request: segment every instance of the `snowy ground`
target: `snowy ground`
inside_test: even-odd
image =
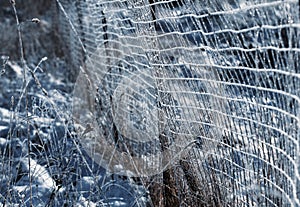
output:
[[[22,32],[24,43],[25,58],[29,68],[33,73],[27,70],[25,79],[23,74],[25,67],[20,65],[19,48],[15,29],[14,15],[11,15],[11,8],[7,5],[0,14],[5,19],[0,24],[0,30],[5,31],[0,36],[0,172],[0,203],[6,206],[71,206],[147,206],[147,192],[143,186],[124,176],[111,175],[106,170],[90,159],[81,146],[80,137],[74,128],[72,117],[72,90],[74,85],[69,81],[66,63],[63,59],[62,51],[54,43],[58,35],[51,30],[51,21],[47,12],[41,17],[41,21],[38,27],[30,22],[31,17],[27,10],[19,10],[22,26]],[[285,204],[290,203],[290,189],[287,190],[287,199],[281,198],[281,193],[274,190],[273,185],[277,185],[279,190],[287,189],[286,179],[295,177],[293,169],[296,165],[286,159],[285,151],[296,154],[296,147],[290,140],[281,139],[280,133],[289,135],[294,133],[277,130],[281,127],[281,110],[289,110],[287,105],[280,106],[280,102],[287,103],[289,99],[274,92],[259,93],[258,86],[269,88],[263,83],[276,84],[268,81],[261,81],[260,85],[251,82],[257,71],[253,71],[253,77],[239,84],[239,79],[246,75],[250,77],[251,73],[237,73],[234,69],[221,77],[224,84],[224,95],[228,98],[226,111],[228,119],[224,135],[212,152],[210,162],[205,160],[199,168],[199,172],[207,183],[212,183],[208,175],[215,171],[218,177],[220,185],[228,199],[240,202],[246,205],[246,201],[251,200],[249,206],[258,206],[260,199],[266,202],[275,200]],[[242,66],[253,67],[237,55],[225,53],[227,60],[211,54],[217,65],[227,67],[236,66],[242,70]],[[270,41],[266,39],[255,42],[250,32],[244,40],[258,47]],[[239,29],[252,26],[250,21],[240,21],[234,29]],[[188,39],[190,44],[198,46],[196,36],[191,35],[181,36]],[[184,67],[184,59],[180,68],[184,76],[190,76],[191,72]],[[221,49],[227,47],[231,42],[219,44]],[[273,174],[268,172],[268,177],[264,175],[266,169],[273,169]],[[160,20],[159,23],[167,27],[170,23]],[[168,40],[163,40],[162,48],[169,44]],[[284,119],[282,124],[293,123],[288,119]],[[269,80],[267,76],[258,75],[260,78]],[[296,134],[296,127],[289,125],[289,131],[294,128]],[[240,13],[241,17],[248,17],[246,13]],[[237,17],[233,13],[232,19],[233,23]],[[231,82],[232,77],[237,78],[236,82]],[[199,159],[193,163],[199,165]],[[228,37],[223,40],[234,39]],[[277,166],[284,166],[282,170]],[[185,20],[179,23],[184,25]],[[269,115],[264,118],[263,114]],[[114,76],[113,81],[117,82]],[[269,24],[274,23],[265,21]]]
[[[20,67],[19,46],[17,41],[15,20],[10,5],[5,3],[0,3],[1,8],[0,15],[5,20],[0,23],[1,30],[5,32],[0,35],[0,72],[0,200],[1,206],[51,206],[146,206],[146,192],[143,186],[137,184],[129,178],[112,175],[92,161],[82,149],[72,120],[72,95],[73,85],[66,76],[66,64],[59,51],[54,48],[55,35],[51,28],[51,22],[48,11],[40,17],[41,22],[38,26],[26,21],[31,18],[33,14],[29,7],[19,9],[18,13],[22,24],[22,34],[24,43],[25,57],[28,68],[34,72],[34,76],[27,70],[26,79],[24,83],[24,67]],[[17,3],[17,7],[25,6]],[[43,58],[46,54],[48,58]]]
[[[37,77],[48,96],[38,87],[32,77],[28,76],[29,81],[27,88],[28,116],[24,106],[26,99],[25,93],[18,107],[18,102],[22,92],[23,76],[23,70],[18,64],[8,61],[5,66],[5,72],[1,75],[0,114],[0,155],[1,159],[0,168],[0,203],[9,206],[20,204],[27,207],[32,202],[34,206],[119,206],[145,206],[145,193],[144,189],[126,178],[107,174],[105,170],[94,163],[81,149],[76,132],[73,127],[71,116],[71,93],[72,85],[68,84],[64,76],[64,66],[63,61],[60,67],[54,75],[44,72],[36,72]],[[47,61],[40,66],[46,70]]]

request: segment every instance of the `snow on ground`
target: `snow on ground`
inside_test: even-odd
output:
[[[29,206],[32,198],[33,206],[61,206],[65,205],[74,206],[145,206],[146,200],[144,187],[136,184],[129,179],[107,174],[105,170],[92,161],[81,148],[76,139],[78,139],[72,120],[71,98],[72,86],[64,76],[65,68],[58,68],[56,73],[35,72],[42,86],[48,93],[48,97],[44,94],[32,79],[28,85],[28,119],[24,108],[25,99],[20,102],[20,109],[11,111],[11,101],[6,99],[13,96],[16,103],[20,96],[22,77],[22,68],[16,63],[8,61],[5,72],[1,77],[1,86],[0,107],[0,156],[1,160],[0,169],[0,202],[5,206],[12,206],[16,205]],[[28,138],[30,142],[30,156],[28,156]],[[29,135],[27,138],[27,129],[29,129]],[[46,61],[44,68],[48,66]]]

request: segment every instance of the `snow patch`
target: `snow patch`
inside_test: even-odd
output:
[[[3,108],[0,108],[0,113],[1,117],[0,120],[5,121],[8,119],[7,123],[8,121],[9,123],[9,118],[11,114],[11,111],[7,109]]]
[[[97,205],[96,204],[92,202],[87,200],[87,199],[82,196],[79,198],[79,203],[77,203],[77,206],[80,207],[96,207]]]
[[[40,186],[40,187],[53,189],[52,188],[55,186],[55,183],[51,176],[49,174],[45,167],[42,166],[38,164],[35,160],[31,159],[30,162],[30,167],[28,167],[28,158],[24,158],[23,162],[23,166],[28,172],[30,169],[30,172],[33,178],[33,180],[37,182]]]
[[[0,131],[7,129],[7,126],[0,126]],[[1,145],[1,141],[0,143]]]
[[[9,60],[7,64],[13,69],[13,71],[18,75],[16,76],[20,76],[21,77],[23,73],[22,71],[24,70],[16,63],[10,61]]]

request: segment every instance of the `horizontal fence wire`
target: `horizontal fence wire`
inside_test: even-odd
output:
[[[114,173],[143,178],[143,185],[148,188],[154,205],[203,206],[300,206],[299,116],[300,92],[300,40],[299,2],[295,0],[277,1],[273,0],[227,1],[168,0],[163,1],[151,0],[92,0],[78,1],[58,0],[58,22],[60,32],[71,70],[70,75],[75,80],[78,75],[74,95],[74,117],[79,125],[93,124],[94,133],[82,137],[82,142],[91,157]]]

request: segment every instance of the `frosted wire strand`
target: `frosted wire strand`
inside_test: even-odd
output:
[[[298,126],[300,121],[298,114],[284,109],[285,105],[280,105],[276,102],[274,106],[261,103],[259,97],[243,99],[225,94],[220,91],[210,90],[203,92],[191,89],[197,87],[196,83],[185,83],[186,80],[202,83],[210,87],[215,85],[237,87],[237,91],[246,92],[252,90],[260,91],[262,95],[267,97],[269,92],[281,95],[272,101],[284,101],[289,98],[295,101],[295,107],[300,104],[299,92],[287,92],[277,88],[267,88],[260,86],[250,85],[220,80],[215,80],[213,76],[207,76],[201,77],[202,72],[198,68],[191,72],[200,76],[194,77],[179,77],[175,74],[168,74],[167,68],[163,70],[161,76],[152,77],[142,70],[146,68],[172,66],[176,72],[180,66],[187,64],[191,67],[212,67],[214,71],[231,70],[237,73],[242,70],[255,72],[255,78],[264,73],[274,76],[285,75],[287,83],[293,77],[296,83],[300,76],[294,65],[287,72],[285,68],[288,63],[282,62],[280,52],[287,52],[289,56],[297,58],[300,52],[298,44],[290,44],[287,48],[277,46],[284,40],[276,41],[272,46],[269,42],[265,45],[247,49],[241,44],[231,48],[225,47],[232,43],[227,41],[224,47],[218,48],[218,40],[213,38],[224,38],[216,36],[227,33],[231,35],[238,34],[252,35],[250,32],[260,30],[264,31],[266,37],[275,38],[275,33],[281,36],[280,31],[284,29],[299,30],[300,24],[296,22],[288,24],[268,25],[272,23],[267,20],[260,26],[254,21],[252,26],[238,30],[230,28],[236,24],[237,18],[226,20],[226,15],[230,15],[230,19],[235,14],[254,9],[261,9],[283,5],[295,6],[297,0],[268,2],[244,6],[237,9],[225,9],[213,4],[215,11],[201,15],[191,13],[178,16],[156,11],[158,18],[150,21],[146,18],[132,19],[127,17],[123,19],[114,14],[120,12],[127,12],[129,9],[119,7],[115,9],[105,10],[103,14],[108,14],[115,19],[110,19],[105,25],[112,30],[104,32],[99,30],[84,37],[86,42],[80,42],[85,54],[91,54],[86,59],[95,69],[100,66],[105,68],[114,67],[117,62],[123,62],[127,67],[134,68],[133,72],[124,68],[121,70],[133,76],[137,71],[144,76],[163,82],[163,86],[157,92],[165,95],[170,94],[177,100],[181,93],[184,98],[178,105],[172,100],[166,103],[162,102],[160,106],[175,110],[186,110],[179,119],[171,117],[173,112],[166,113],[166,117],[170,122],[179,121],[184,125],[189,123],[221,128],[217,123],[208,123],[202,118],[198,119],[197,114],[201,112],[224,117],[233,121],[223,130],[238,136],[242,136],[243,141],[248,138],[250,143],[263,148],[268,153],[276,151],[293,165],[295,174],[293,177],[273,163],[276,156],[262,155],[254,149],[252,155],[283,174],[292,184],[292,196],[282,191],[282,187],[277,186],[281,192],[285,193],[290,204],[300,204],[297,195],[297,183],[299,179],[298,164],[300,155],[291,155],[285,148],[292,147],[299,150],[299,141],[290,130],[278,123],[270,125],[263,122],[258,116],[271,112],[280,118],[285,116],[295,121]],[[221,65],[217,62],[203,63],[195,63],[194,57],[186,57],[184,64],[173,62],[169,57],[163,58],[159,61],[152,61],[148,65],[139,59],[149,59],[148,55],[152,53],[169,56],[190,52],[195,53],[200,51],[199,48],[215,54],[230,55],[245,59],[259,57],[259,61],[264,62],[262,68],[254,67]],[[231,24],[229,28],[216,30],[212,32],[204,32],[202,28],[180,33],[177,26],[170,22],[170,33],[156,33],[149,35],[145,33],[139,33],[125,34],[137,27],[143,27],[144,25],[157,23],[159,27],[161,20],[179,21],[186,17],[193,17],[198,20],[191,22],[186,22],[190,25],[200,24],[201,18],[209,18],[224,14],[224,24]],[[217,101],[233,102],[235,110],[239,107],[245,107],[242,103],[251,108],[242,111],[245,115],[225,113],[215,105],[207,107],[197,104],[189,104],[187,100],[195,102],[198,95]],[[97,49],[105,51],[105,45],[97,45],[93,43],[96,35],[101,38],[105,33],[114,37],[107,40],[108,44],[118,44],[120,48],[109,48],[110,52],[120,54],[120,56],[109,56],[109,54],[95,54]],[[203,34],[206,41],[212,40],[216,42],[198,47],[189,42],[184,36],[190,34]],[[254,138],[257,132],[249,127],[258,126],[260,130],[265,129],[269,133],[280,132],[267,139]],[[233,146],[228,145],[221,140],[214,140],[208,134],[202,139],[210,140],[230,149],[236,150],[244,154],[251,154],[249,150],[239,150]],[[276,60],[280,68],[264,68],[272,65],[262,60],[270,55],[264,52],[270,50],[275,62]],[[124,4],[128,1],[96,1],[104,7],[113,8],[114,4]],[[158,47],[149,44],[147,48],[143,45],[131,44],[130,40],[142,43],[144,40],[157,41]],[[126,87],[127,82],[132,84],[128,75],[113,75],[125,81],[119,83],[119,87]],[[171,133],[178,135],[189,135],[195,134],[191,129],[187,129],[183,132],[170,129]],[[284,145],[282,149],[274,145],[275,139],[283,139],[291,140]],[[134,86],[138,88],[144,84],[152,88],[150,83],[138,77],[139,81],[135,81]],[[157,6],[161,4],[167,9],[172,1],[156,2],[150,6]],[[173,41],[177,41],[175,47],[170,43],[160,43],[161,39],[166,37]],[[132,62],[124,59],[127,54],[127,48],[132,50],[130,54],[133,58]],[[144,100],[148,95],[152,96],[151,92],[147,90],[140,95]],[[135,6],[134,9],[149,9],[149,5]],[[239,167],[227,157],[220,157],[219,160],[225,159],[234,166]],[[97,58],[105,60],[109,58],[110,62],[98,62],[92,58]],[[90,29],[89,25],[84,24],[82,28],[85,33]],[[262,196],[271,203],[273,198],[262,194]],[[102,77],[109,75],[109,71],[98,71],[103,73]],[[255,112],[254,116],[247,115],[251,109]],[[76,31],[78,27],[71,24],[71,29]],[[114,84],[114,80],[105,80],[109,84]],[[127,114],[131,113],[129,109],[122,109]],[[102,27],[101,22],[92,26]],[[269,122],[272,118],[266,117],[264,121]],[[96,7],[93,19],[97,17]],[[273,185],[277,185],[270,180],[266,180]],[[242,36],[243,42],[248,37]],[[246,171],[251,171],[251,168],[245,168]],[[125,25],[128,20],[131,25]],[[136,99],[130,93],[129,97]],[[132,90],[135,94],[140,91]],[[269,190],[262,190],[261,194]],[[189,119],[188,114],[194,117]],[[77,31],[76,36],[81,37]],[[241,173],[238,177],[246,175]],[[239,121],[243,122],[234,126]],[[282,168],[287,168],[286,163]],[[238,55],[232,54],[238,51]],[[131,8],[129,12],[135,11]],[[293,35],[297,33],[292,31]],[[269,189],[270,185],[265,187]]]

